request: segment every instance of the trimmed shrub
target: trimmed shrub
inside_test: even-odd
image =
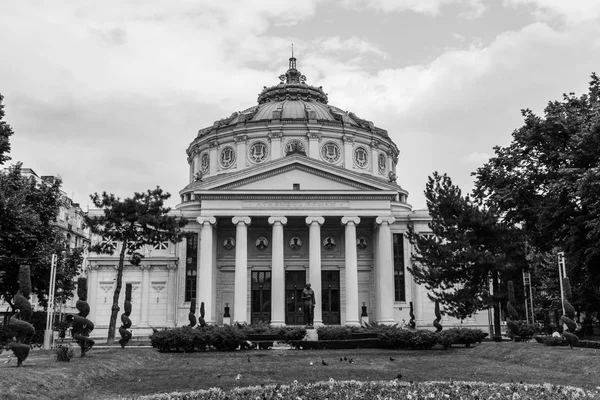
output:
[[[411,331],[412,334],[409,339],[408,348],[421,350],[430,349],[436,345],[438,341],[438,337],[435,332],[427,330],[419,330],[415,331]]]
[[[479,329],[457,328],[452,328],[438,333],[438,343],[442,345],[447,349],[449,347],[454,344],[462,344],[469,348],[471,344],[481,343],[484,338],[488,336],[488,334]]]
[[[564,346],[567,344],[564,338],[562,337],[560,337],[548,336],[544,338],[544,344],[547,346]]]
[[[579,339],[575,334],[568,332],[563,332],[563,336],[570,347],[572,350],[573,346],[577,346]]]
[[[55,349],[55,357],[57,361],[65,362],[69,362],[74,355],[74,351],[71,345],[67,344],[68,345],[61,345]]]
[[[235,350],[239,347],[243,348],[247,346],[246,335],[244,331],[236,326],[226,325],[221,327],[213,327],[211,334],[211,345],[218,350],[231,351]]]
[[[161,352],[184,351],[182,352],[204,351],[211,344],[213,328],[202,328],[196,329],[189,326],[184,326],[179,328],[160,330],[154,331],[150,338],[152,346]]]
[[[352,333],[357,333],[360,331],[359,328],[347,326],[322,326],[317,329],[319,340],[338,340],[351,339]]]
[[[395,327],[388,327],[390,328],[380,330],[379,335],[380,346],[383,348],[399,349],[402,348],[409,348],[409,344],[414,333],[414,331],[410,330],[402,329]]]
[[[433,326],[436,328],[436,332],[438,332],[442,331],[443,327],[440,323],[441,319],[441,314],[439,304],[439,300],[436,300],[435,303],[435,308],[434,310],[436,318],[433,322]]]

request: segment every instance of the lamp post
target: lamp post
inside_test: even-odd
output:
[[[53,253],[52,257],[51,266],[50,283],[48,301],[47,313],[46,328],[44,334],[44,342],[43,349],[50,349],[52,345],[53,337],[52,323],[53,319],[54,309],[54,295],[55,289],[56,271],[57,255]]]
[[[561,295],[562,315],[565,315],[564,300],[564,298],[563,277],[566,276],[565,265],[565,261],[564,252],[558,252],[558,256],[559,278]]]

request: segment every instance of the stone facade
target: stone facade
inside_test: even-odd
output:
[[[399,150],[386,131],[352,113],[330,106],[324,90],[306,84],[306,79],[296,68],[296,59],[292,57],[288,71],[280,77],[281,83],[263,89],[255,106],[216,121],[212,126],[200,130],[188,148],[189,184],[179,192],[181,201],[174,212],[189,221],[186,228],[191,234],[181,242],[148,249],[140,267],[125,266],[124,283],[134,284],[132,316],[134,335],[141,336],[156,328],[186,325],[191,298],[205,303],[206,323],[269,321],[273,325],[303,325],[300,295],[306,281],[311,283],[316,296],[315,324],[359,325],[364,321],[392,324],[409,324],[410,302],[413,302],[417,328],[433,328],[434,304],[428,299],[425,288],[415,284],[407,268],[411,262],[411,245],[404,237],[408,224],[413,222],[418,231],[427,234],[429,217],[426,211],[414,210],[407,201],[408,193],[395,180]],[[88,264],[92,317],[96,324],[95,335],[106,335],[117,263],[115,257],[89,255]],[[444,318],[442,324],[488,328],[488,315],[484,313],[465,321]]]

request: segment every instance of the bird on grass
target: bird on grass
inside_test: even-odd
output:
[[[391,361],[395,361],[395,358],[391,357],[389,357],[390,362]]]
[[[313,365],[313,361],[310,361],[310,365]]]
[[[344,356],[343,359],[345,361],[347,361],[348,360],[346,356]]]
[[[236,380],[240,380],[241,378],[241,374],[237,374],[236,379]]]
[[[341,359],[338,361],[342,362],[343,360],[343,358],[339,358]]]
[[[396,380],[400,380],[402,378],[402,374],[400,372],[395,378]]]
[[[355,362],[351,357],[349,360],[349,363],[354,364]]]
[[[250,362],[251,362],[250,358],[248,355],[247,361]]]
[[[221,376],[221,374],[217,374],[217,377],[220,378]]]
[[[322,365],[327,366],[328,365],[326,361],[322,358]]]

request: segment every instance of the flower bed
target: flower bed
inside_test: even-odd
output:
[[[258,386],[225,390],[217,388],[183,393],[177,392],[138,397],[136,399],[153,400],[171,400],[184,399],[188,400],[253,399],[271,398],[276,399],[327,399],[331,400],[344,399],[446,399],[450,400],[467,399],[511,399],[528,400],[547,399],[551,400],[592,399],[600,399],[600,390],[584,390],[576,387],[547,384],[491,384],[480,382],[434,382],[412,383],[397,381],[371,381],[367,382],[349,381],[330,381],[313,383],[300,383],[295,381],[290,385],[276,385]]]

